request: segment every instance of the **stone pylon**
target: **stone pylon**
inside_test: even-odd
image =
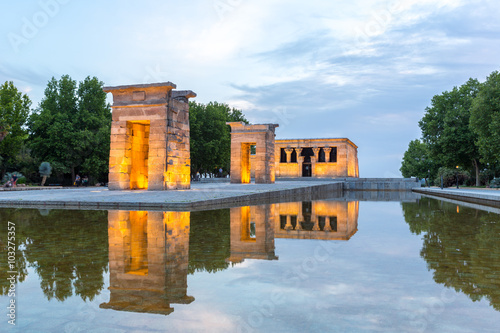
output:
[[[229,122],[225,124],[231,125],[231,160],[230,183],[250,183],[251,167],[250,162],[251,146],[255,145],[255,183],[275,183],[275,128],[279,126],[278,124],[259,124],[251,125],[240,122]]]
[[[176,85],[170,82],[159,83],[108,87],[102,89],[113,94],[111,138],[109,169],[109,190],[146,189],[153,190],[190,189],[190,145],[189,108],[188,99],[197,95],[191,91],[175,91]]]

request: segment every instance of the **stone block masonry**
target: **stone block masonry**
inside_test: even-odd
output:
[[[143,189],[156,190],[190,189],[190,145],[189,108],[188,99],[197,96],[191,90],[175,91],[176,85],[170,82],[161,83],[132,85],[109,87],[104,87],[103,91],[113,93],[111,139],[109,169],[109,190]]]
[[[231,183],[250,183],[251,175],[250,151],[252,145],[256,145],[256,151],[254,159],[255,177],[255,183],[275,183],[275,128],[279,126],[278,124],[261,124],[249,125],[242,122],[228,122],[227,124],[231,126],[231,162],[230,179]]]

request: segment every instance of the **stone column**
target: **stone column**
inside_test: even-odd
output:
[[[319,154],[320,148],[315,147],[313,148],[312,149],[314,154],[311,158],[311,163],[316,163],[319,159]]]
[[[298,170],[297,178],[302,176],[302,171],[304,159],[304,156],[301,156],[302,148],[298,147],[299,148],[295,148],[297,156]]]
[[[330,162],[330,153],[332,149],[331,147],[326,147],[324,148],[323,149],[323,150],[325,154],[325,162]]]
[[[315,155],[311,156],[311,176],[313,177],[317,176],[316,173],[315,166],[317,162],[319,159],[319,154],[320,148],[315,147],[313,148],[312,149],[314,154]]]
[[[320,229],[319,224],[319,220],[317,216],[313,214],[311,216],[311,220],[314,224],[313,229],[313,231],[319,231]]]
[[[332,231],[330,224],[330,217],[328,216],[325,217],[325,222],[324,231],[327,232]]]
[[[290,163],[291,161],[291,155],[293,151],[293,148],[285,148],[286,158],[286,163]]]

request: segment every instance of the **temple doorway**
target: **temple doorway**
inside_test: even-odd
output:
[[[148,189],[148,167],[150,120],[146,121],[127,121],[127,130],[129,134],[128,138],[130,147],[129,151],[131,164],[130,171],[130,189]]]
[[[305,163],[305,161],[302,165],[302,177],[311,177],[312,175],[311,169],[312,169],[311,163]]]

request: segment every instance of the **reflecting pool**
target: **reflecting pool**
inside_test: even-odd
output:
[[[0,332],[498,332],[500,325],[500,217],[495,210],[420,197],[403,201],[360,201],[350,198],[281,203],[196,212],[0,209],[0,305],[3,310]],[[15,226],[16,260],[9,254],[9,226]],[[9,324],[9,305],[15,299],[15,326]],[[13,298],[10,278],[14,269],[17,282]]]

